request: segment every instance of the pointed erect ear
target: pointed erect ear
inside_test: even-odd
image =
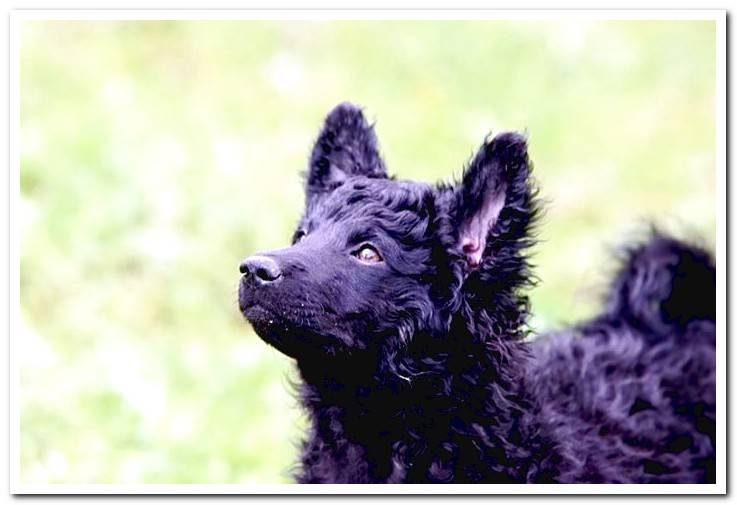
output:
[[[483,259],[491,253],[489,245],[494,237],[499,237],[500,247],[508,247],[510,242],[524,237],[533,214],[532,192],[529,179],[530,168],[527,151],[526,137],[518,133],[502,133],[490,140],[486,140],[477,153],[464,173],[461,185],[456,188],[456,211],[459,234],[457,247],[466,257],[469,267],[476,268],[482,263]]]
[[[360,108],[349,103],[341,103],[332,110],[326,118],[322,129],[316,141],[310,158],[306,181],[306,195],[309,202],[313,197],[331,191],[342,183],[349,177],[359,175],[375,178],[386,178],[386,171],[378,150],[378,143],[372,126],[366,120]]]

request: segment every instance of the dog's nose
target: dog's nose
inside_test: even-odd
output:
[[[278,264],[271,258],[264,256],[252,256],[242,261],[239,267],[240,272],[245,277],[249,277],[259,284],[267,284],[275,281],[283,275]]]

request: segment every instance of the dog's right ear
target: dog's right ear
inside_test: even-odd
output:
[[[386,170],[378,149],[378,144],[373,127],[366,120],[360,108],[352,104],[346,102],[338,105],[327,115],[310,157],[308,171],[306,175],[306,198],[308,203],[316,197],[331,191],[340,185],[349,177],[359,175],[374,178],[386,178]]]
[[[535,215],[534,189],[530,177],[530,163],[528,158],[526,137],[520,133],[509,132],[500,134],[492,139],[487,138],[464,172],[461,183],[455,189],[455,204],[458,234],[456,247],[465,257],[470,269],[478,269],[486,258],[500,253],[504,250],[519,249],[527,246],[529,227]]]

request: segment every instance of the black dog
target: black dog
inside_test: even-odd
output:
[[[240,267],[239,307],[261,338],[295,360],[301,376],[300,395],[312,423],[295,478],[301,483],[507,482],[715,482],[715,267],[708,253],[656,233],[645,245],[632,249],[613,283],[610,301],[601,316],[578,327],[526,342],[527,296],[532,277],[526,256],[537,208],[524,136],[507,132],[484,142],[457,185],[432,185],[388,179],[373,131],[358,108],[342,103],[330,113],[314,147],[306,177],[306,208],[290,247],[247,258]]]

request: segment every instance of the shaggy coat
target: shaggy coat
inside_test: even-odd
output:
[[[609,299],[601,315],[576,327],[528,340],[526,291],[534,281],[527,258],[537,207],[525,137],[508,132],[484,141],[457,184],[431,185],[388,178],[373,130],[358,107],[342,103],[328,115],[311,154],[306,175],[306,206],[290,247],[249,257],[240,265],[239,307],[262,339],[295,360],[300,376],[299,397],[309,417],[309,430],[294,477],[301,483],[715,482],[715,270],[711,256],[702,250],[659,234],[628,252],[612,284]]]

